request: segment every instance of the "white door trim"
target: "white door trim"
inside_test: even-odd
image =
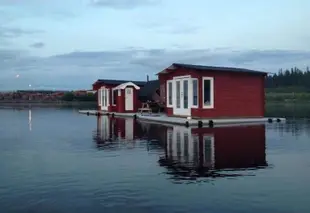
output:
[[[192,95],[191,78],[187,76],[178,77],[175,77],[173,80],[173,93],[172,91],[173,99],[173,113],[174,115],[187,116],[191,116]],[[184,107],[186,102],[185,103],[184,94],[184,82],[187,81],[187,108]],[[180,85],[179,91],[177,94],[177,89],[178,81]],[[177,96],[179,92],[179,102],[180,106],[178,108],[178,101]]]
[[[133,91],[134,93],[133,88],[129,87],[127,88],[125,88],[125,111],[129,111],[134,110],[134,102],[133,93]],[[129,93],[127,92],[130,91]]]
[[[101,110],[106,111],[108,110],[109,102],[109,95],[110,89],[106,88],[102,87],[104,88],[101,88],[101,93],[100,97],[101,103],[100,107],[101,105]]]

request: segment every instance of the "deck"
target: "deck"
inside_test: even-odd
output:
[[[152,114],[150,115],[138,113],[122,113],[112,112],[114,113],[109,112],[94,110],[81,110],[78,112],[82,114],[93,115],[109,115],[117,117],[133,117],[139,120],[143,121],[147,121],[153,123],[166,124],[175,125],[179,125],[192,126],[192,127],[196,126],[200,127],[205,126],[212,126],[218,124],[239,124],[243,123],[247,124],[273,122],[283,122],[287,120],[284,118],[270,118],[266,117],[260,118],[232,118],[228,119],[224,118],[218,119],[190,119],[179,117],[169,117],[164,114]]]

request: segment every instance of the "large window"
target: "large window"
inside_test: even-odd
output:
[[[167,100],[168,98],[167,103],[168,106],[172,106],[173,104],[172,98],[173,86],[172,81],[167,81]]]
[[[213,78],[209,77],[203,77],[203,107],[206,108],[213,108],[214,106],[214,87]]]
[[[116,88],[114,91],[113,89],[112,96],[112,105],[116,105],[117,103],[118,91]]]
[[[192,106],[194,107],[198,107],[198,79],[192,79],[192,83],[193,99]]]

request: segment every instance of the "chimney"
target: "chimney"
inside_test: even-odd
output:
[[[147,82],[149,82],[149,75],[147,75]]]

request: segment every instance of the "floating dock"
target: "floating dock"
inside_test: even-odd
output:
[[[125,113],[109,112],[94,110],[79,110],[79,113],[89,115],[94,115],[99,116],[104,115],[116,117],[133,118],[143,121],[147,121],[153,123],[163,124],[178,125],[184,125],[188,127],[190,126],[194,127],[211,126],[218,124],[224,125],[227,124],[247,124],[273,122],[284,122],[287,120],[284,118],[270,118],[266,117],[258,118],[230,118],[228,119],[224,118],[212,119],[208,119],[202,118],[204,119],[191,118],[191,119],[180,117],[169,117],[164,114],[160,114],[152,113],[154,114],[143,113],[145,114],[137,113]]]

